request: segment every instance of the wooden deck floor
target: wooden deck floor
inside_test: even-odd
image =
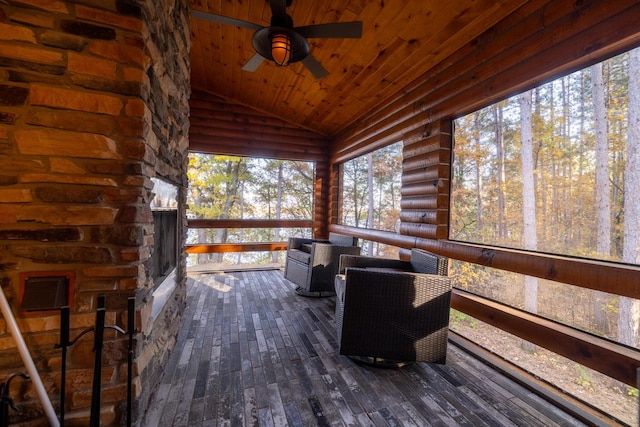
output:
[[[175,348],[166,367],[166,373],[143,420],[142,426],[332,426],[336,425],[357,426],[575,426],[584,425],[451,344],[446,365],[415,363],[400,369],[379,369],[361,366],[336,351],[333,298],[315,299],[296,296],[293,284],[285,280],[280,270],[194,275],[188,279],[188,306]]]

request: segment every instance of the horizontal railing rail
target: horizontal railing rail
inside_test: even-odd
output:
[[[310,228],[314,225],[312,220],[285,219],[187,219],[187,228],[299,228]]]
[[[449,241],[437,241],[398,234],[390,232],[330,224],[329,231],[400,247],[406,250],[416,247],[453,259],[543,278],[582,287],[640,299],[640,267],[542,254]],[[637,371],[640,367],[640,351],[550,320],[517,309],[481,296],[454,289],[451,304],[452,308],[565,357],[633,387],[637,387]]]
[[[215,253],[246,252],[274,251],[279,251],[286,250],[289,242],[244,242],[242,243],[229,243],[207,244],[198,244],[186,245],[186,252],[189,254]]]
[[[459,242],[424,239],[385,231],[358,228],[333,224],[328,227],[330,231],[399,247],[406,250],[416,247],[450,258],[551,280],[577,286],[640,299],[640,268],[629,265],[602,262],[521,251],[505,248],[496,248]],[[637,387],[637,371],[640,367],[640,351],[590,334],[568,326],[516,309],[481,296],[455,289],[452,296],[452,308],[593,369],[633,387]],[[188,221],[189,228],[264,228],[313,227],[313,220],[211,220],[193,219]],[[237,243],[201,244],[187,245],[187,253],[213,253],[286,250],[288,242],[244,242]]]
[[[310,228],[314,225],[312,220],[287,219],[187,219],[187,227],[190,229],[208,229],[231,228],[242,229],[265,228]],[[226,243],[208,243],[188,244],[185,246],[187,254],[222,253],[276,251],[283,251],[287,249],[288,242],[248,242]]]

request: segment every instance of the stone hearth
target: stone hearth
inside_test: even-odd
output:
[[[175,337],[185,303],[184,213],[189,119],[189,13],[187,0],[143,1],[116,0],[111,2],[30,0],[22,2],[0,2],[0,285],[6,294],[53,405],[59,411],[60,369],[60,350],[54,347],[59,341],[59,314],[54,312],[19,314],[19,277],[24,273],[71,271],[75,279],[71,304],[71,337],[94,323],[98,295],[106,296],[107,322],[126,328],[126,298],[136,297],[137,325],[134,374],[134,419],[139,419],[161,375],[164,364],[175,343]],[[153,305],[154,220],[151,205],[156,177],[176,187],[178,259],[174,271],[175,283],[161,308]],[[121,425],[124,418],[126,399],[126,339],[106,331],[103,368],[101,425]],[[92,339],[86,336],[69,350],[66,390],[66,425],[87,425],[93,367]],[[42,406],[28,381],[12,387],[11,394],[21,411],[19,416],[12,412],[12,420],[36,424],[44,422]],[[24,367],[4,319],[0,318],[0,380]]]

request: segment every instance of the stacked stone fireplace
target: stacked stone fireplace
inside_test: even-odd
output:
[[[106,2],[91,0],[31,0],[27,1],[0,1],[0,282],[55,410],[60,412],[61,354],[55,346],[59,341],[60,315],[54,310],[21,311],[24,277],[72,278],[71,282],[51,279],[51,283],[70,283],[67,294],[61,294],[71,309],[71,339],[94,324],[98,297],[106,296],[106,323],[126,328],[126,299],[136,297],[136,324],[134,374],[134,421],[139,421],[162,374],[164,365],[174,345],[185,301],[184,214],[188,142],[190,82],[189,78],[190,20],[187,0],[119,0]],[[105,334],[102,374],[101,426],[124,424],[126,398],[126,339],[109,329]],[[65,425],[88,425],[93,363],[92,338],[86,336],[69,349],[66,382]],[[45,426],[45,415],[31,384],[16,380],[10,392],[21,412],[11,412],[12,421]],[[4,318],[0,315],[0,381],[25,368]],[[157,209],[158,198],[165,185],[172,189],[172,207]],[[164,231],[168,220],[175,227],[168,236]]]

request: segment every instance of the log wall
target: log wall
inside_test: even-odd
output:
[[[448,212],[453,141],[452,124],[454,119],[552,79],[584,67],[640,45],[640,33],[636,22],[640,12],[640,4],[632,0],[575,2],[529,1],[517,11],[406,87],[366,117],[356,122],[333,141],[331,156],[332,165],[336,165],[399,140],[404,141],[400,235],[384,231],[359,229],[339,225],[338,207],[331,209],[330,231],[401,247],[400,258],[408,258],[411,248],[417,247],[455,259],[634,298],[640,298],[640,267],[624,266],[448,241]],[[571,337],[575,342],[557,348],[556,340],[563,333],[558,325],[540,325],[538,321],[516,314],[509,314],[519,321],[515,330],[503,314],[508,308],[494,306],[482,298],[472,304],[457,294],[451,306],[485,321],[500,319],[492,324],[601,371],[630,385],[635,385],[634,371],[640,366],[640,358],[635,350],[628,358],[621,346],[608,357],[611,362],[599,360],[602,349],[578,333]],[[338,191],[332,188],[332,201],[339,205]],[[583,351],[582,356],[570,352],[577,348]],[[623,365],[628,368],[623,374],[616,368]]]
[[[400,140],[404,142],[400,234],[430,241],[426,246],[439,253],[450,252],[443,249],[443,245],[434,242],[448,239],[448,213],[452,135],[452,121],[456,118],[554,78],[584,67],[640,45],[640,32],[635,21],[640,14],[640,3],[630,0],[575,2],[535,0],[529,2],[400,91],[368,116],[355,122],[332,142],[331,161],[333,166]],[[331,189],[330,224],[338,224],[339,191]],[[526,268],[513,256],[499,268],[525,273]]]
[[[282,159],[326,162],[328,158],[329,140],[318,133],[290,124],[283,120],[202,91],[194,91],[190,100],[191,117],[190,138],[190,150],[196,152]]]
[[[535,0],[528,2],[511,15],[404,88],[368,116],[357,121],[335,139],[332,149],[332,161],[341,162],[401,139],[407,135],[441,119],[460,116],[530,88],[542,82],[597,62],[640,44],[640,33],[637,28],[637,18],[640,14],[640,3],[630,0],[575,2]]]

